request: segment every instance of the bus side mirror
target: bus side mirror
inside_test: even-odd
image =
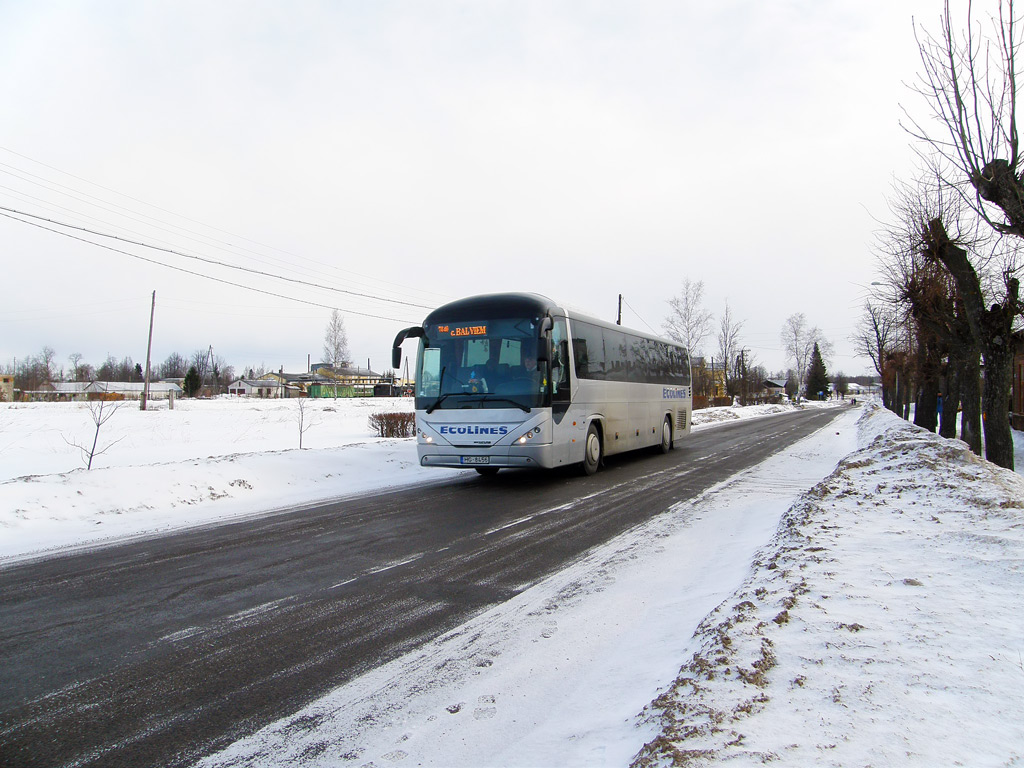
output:
[[[550,339],[542,339],[538,346],[537,359],[539,364],[551,360],[551,344]]]
[[[425,337],[425,329],[421,327],[412,327],[401,330],[396,336],[393,343],[392,354],[392,368],[397,369],[401,366],[401,356],[402,352],[401,347],[402,343],[408,338],[420,338]]]

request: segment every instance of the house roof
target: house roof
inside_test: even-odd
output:
[[[97,381],[92,383],[89,387],[90,391],[95,391],[109,393],[140,393],[144,391],[145,387],[145,382],[109,382]],[[179,393],[183,391],[177,384],[166,382],[151,382],[149,385],[149,392],[172,392]]]
[[[47,386],[52,387],[52,391],[61,394],[75,394],[86,393],[92,382],[55,382]]]

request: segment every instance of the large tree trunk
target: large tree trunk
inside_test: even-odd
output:
[[[936,217],[929,224],[925,235],[929,245],[928,254],[942,262],[956,281],[972,333],[980,346],[985,365],[985,380],[982,400],[984,419],[985,456],[991,462],[1009,469],[1015,468],[1009,410],[1012,382],[1012,346],[1011,342],[1012,322],[1019,308],[1019,280],[1011,277],[1006,278],[1006,296],[1003,302],[994,304],[989,310],[985,309],[979,278],[968,258],[967,252],[949,239],[942,221]]]
[[[987,460],[1009,469],[1014,469],[1014,455],[1012,433],[1009,413],[1011,400],[1013,353],[1011,340],[1013,315],[1005,310],[1004,306],[997,304],[983,314],[983,327],[986,338],[983,344],[983,354],[985,361],[985,374],[982,401],[985,430],[985,452]],[[1015,278],[1008,281],[1008,291],[1015,303],[1017,290]]]
[[[981,402],[980,373],[980,366],[979,357],[975,355],[962,363],[962,370],[960,378],[961,388],[962,415],[961,424],[961,437],[976,455],[982,455]]]
[[[918,367],[914,424],[932,432],[936,431],[938,424],[938,399],[940,392],[940,384],[939,379],[941,368],[941,361],[938,357],[935,345],[926,343],[919,335],[917,361]]]
[[[942,410],[940,415],[939,434],[945,438],[956,438],[957,432],[957,419],[960,402],[960,385],[961,367],[952,356],[946,370],[945,383],[941,394],[942,400]]]

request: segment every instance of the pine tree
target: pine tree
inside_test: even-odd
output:
[[[827,398],[829,391],[829,381],[827,371],[817,343],[815,343],[808,368],[806,391],[806,397],[811,400],[823,400]]]
[[[183,385],[183,390],[186,397],[193,397],[198,393],[202,383],[198,371],[193,364],[188,370],[184,378]]]

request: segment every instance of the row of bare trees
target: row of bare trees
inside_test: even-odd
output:
[[[53,347],[45,346],[38,354],[15,360],[5,371],[14,374],[14,388],[23,391],[35,391],[46,385],[58,382],[81,382],[98,381],[125,382],[142,382],[145,376],[143,365],[126,356],[120,360],[111,355],[98,367],[83,361],[83,355],[76,353],[69,354],[67,367],[59,362]],[[151,374],[152,379],[162,379],[185,378],[194,367],[197,378],[203,385],[222,389],[234,379],[234,369],[221,357],[213,354],[211,348],[198,350],[189,358],[173,352],[162,363],[155,365]]]
[[[868,303],[854,340],[860,353],[871,358],[882,380],[886,405],[907,418],[913,400],[916,424],[948,436],[956,436],[958,409],[962,409],[961,437],[977,452],[1000,466],[1014,468],[1010,410],[1015,322],[1022,316],[1018,274],[1024,226],[1024,187],[1016,119],[1015,57],[1021,41],[1013,0],[1000,0],[993,16],[976,20],[969,5],[959,32],[946,1],[937,31],[917,30],[922,73],[915,90],[927,107],[922,119],[908,112],[905,127],[914,139],[922,165],[917,178],[897,184],[891,201],[892,222],[881,232],[877,249],[883,277]]]
[[[21,391],[35,391],[46,385],[58,382],[84,382],[97,381],[124,382],[142,382],[145,376],[143,365],[134,361],[129,355],[119,360],[111,355],[98,367],[85,362],[81,353],[75,352],[67,357],[67,367],[60,361],[53,347],[45,346],[38,354],[15,360],[12,364],[0,368],[0,372],[14,374],[14,388]],[[235,377],[235,370],[223,357],[215,354],[212,347],[197,349],[190,357],[173,351],[162,363],[154,363],[151,372],[151,380],[182,379],[186,381],[186,394],[194,384],[196,392],[203,387],[214,393],[224,392]],[[326,329],[323,353],[325,362],[338,368],[352,364],[344,320],[338,310],[333,310]],[[242,373],[250,378],[257,378],[265,373],[264,366],[246,367]]]
[[[686,346],[694,359],[694,394],[700,397],[710,397],[715,393],[715,379],[724,380],[726,395],[739,398],[744,405],[751,400],[753,393],[761,392],[768,373],[741,339],[745,321],[738,319],[727,301],[716,324],[714,314],[703,306],[704,282],[684,278],[681,293],[669,300],[669,313],[663,325],[666,335]],[[815,383],[813,390],[807,390],[808,376],[812,357],[816,348],[823,362],[831,357],[834,348],[817,327],[810,326],[803,313],[796,313],[787,319],[779,336],[788,357],[794,364],[794,369],[774,375],[787,381],[787,390],[792,396],[807,391],[812,398],[819,394],[821,383]],[[704,345],[709,336],[714,338],[714,351],[709,355],[705,353]],[[845,377],[840,373],[836,378],[845,383]]]

